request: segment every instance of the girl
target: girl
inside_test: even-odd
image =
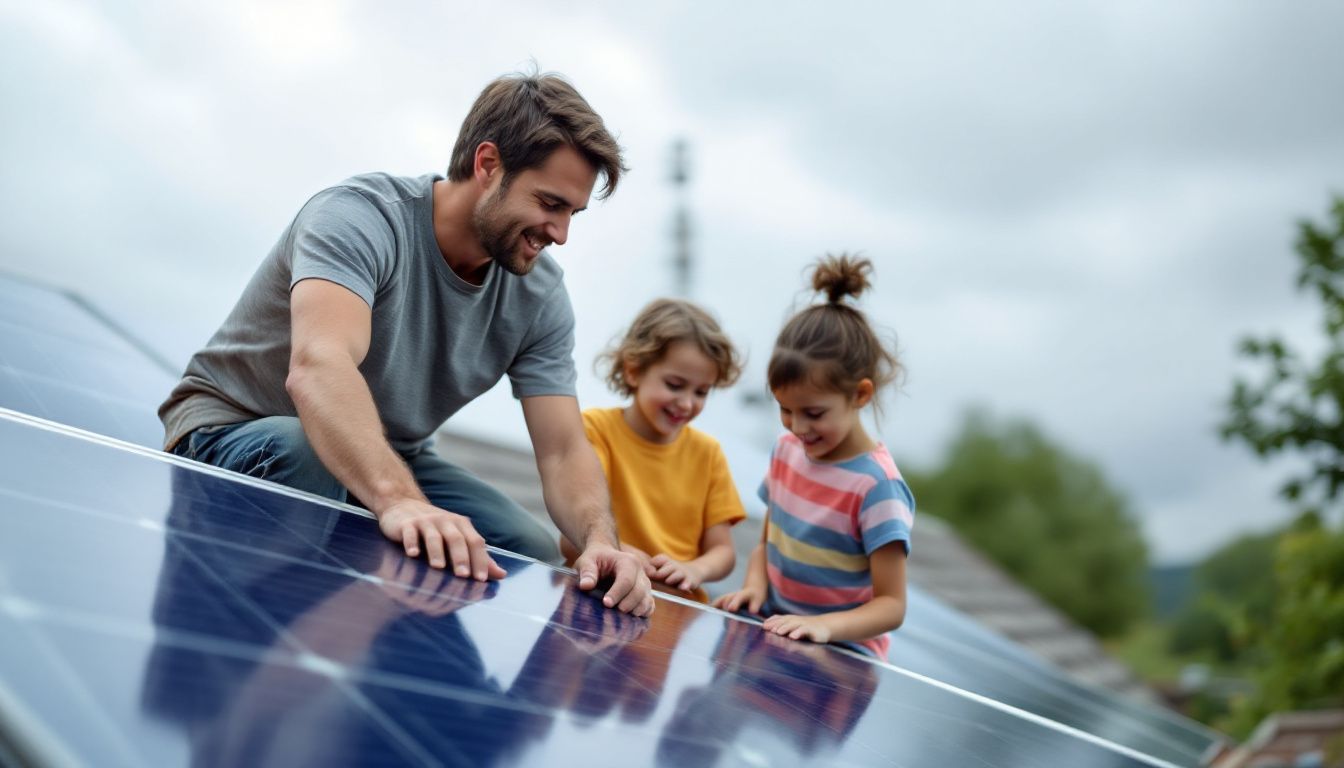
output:
[[[612,389],[633,399],[625,408],[590,409],[582,413],[586,432],[604,468],[622,548],[639,556],[651,581],[706,603],[708,597],[700,585],[726,577],[734,567],[735,557],[729,528],[746,515],[717,440],[687,425],[701,412],[710,390],[731,385],[742,368],[734,347],[712,317],[699,307],[684,301],[660,299],[643,308],[621,341],[597,360],[609,364],[607,380]],[[570,563],[578,553],[562,535],[559,546]]]
[[[812,275],[813,289],[826,295],[826,304],[811,306],[793,316],[780,333],[768,367],[768,386],[779,405],[781,421],[788,432],[777,441],[760,494],[768,509],[761,543],[753,551],[742,590],[719,597],[715,606],[735,612],[742,608],[768,616],[763,628],[778,635],[820,642],[843,642],[885,660],[889,640],[884,634],[902,625],[906,608],[905,571],[915,502],[886,448],[867,435],[859,414],[901,370],[896,357],[880,342],[863,313],[842,301],[847,296],[857,297],[868,287],[871,261],[843,256],[821,259]]]

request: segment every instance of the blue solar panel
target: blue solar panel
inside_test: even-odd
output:
[[[361,515],[181,466],[160,455],[114,450],[10,414],[0,418],[0,456],[8,470],[0,487],[0,652],[16,661],[0,665],[0,734],[48,758],[117,763],[286,762],[308,749],[304,762],[325,762],[330,747],[340,762],[461,763],[562,762],[598,737],[605,755],[658,763],[836,761],[860,764],[934,764],[939,754],[999,763],[1019,757],[956,751],[969,725],[943,726],[937,713],[951,701],[998,729],[1004,745],[1025,739],[1024,755],[1039,755],[1039,744],[1062,739],[1062,749],[1101,749],[1103,765],[1120,753],[1069,731],[1073,727],[1158,758],[1191,764],[1216,735],[1175,715],[1079,685],[1017,646],[912,587],[908,626],[893,636],[892,659],[901,668],[994,700],[985,702],[908,678],[886,683],[896,672],[837,654],[770,638],[752,624],[666,600],[651,624],[604,610],[574,590],[566,575],[505,556],[515,573],[502,584],[478,585],[447,578],[399,555]],[[155,356],[70,294],[0,277],[0,406],[152,447],[162,438],[154,409],[175,380]],[[934,747],[894,749],[883,718],[904,717],[917,706]],[[328,638],[351,640],[372,626],[382,629],[356,664],[328,652]],[[331,726],[349,729],[349,742],[315,738]],[[263,736],[269,712],[291,724]],[[1040,724],[998,702],[1065,725]],[[81,727],[73,734],[58,726],[72,714]],[[385,628],[370,617],[395,615]],[[897,704],[877,704],[895,689]]]
[[[561,571],[498,553],[510,576],[492,585],[457,580],[400,555],[366,515],[158,454],[121,447],[9,414],[0,414],[0,718],[21,752],[96,764],[530,764],[653,765],[727,764],[974,765],[1160,765],[1160,761],[995,702],[834,650],[778,639],[733,616],[663,598],[650,621],[605,610]],[[1124,712],[1097,711],[1094,730],[1104,733],[1112,720],[1136,729]]]
[[[142,445],[159,446],[164,434],[155,412],[177,380],[161,362],[117,330],[115,326],[72,295],[0,275],[0,406]]]
[[[1174,762],[1193,764],[1218,737],[1215,732],[1175,713],[1118,695],[1111,691],[1085,686],[917,589],[910,587],[906,625],[892,635],[891,660],[900,667],[1022,709]]]

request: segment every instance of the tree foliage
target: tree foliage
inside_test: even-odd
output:
[[[1111,487],[1098,467],[1052,443],[1037,428],[1022,420],[998,423],[981,411],[968,414],[941,467],[929,473],[907,473],[921,510],[947,519],[966,540],[1067,615],[1102,636],[1120,633],[1147,609],[1146,549],[1123,495]]]
[[[1285,482],[1282,493],[1308,510],[1334,505],[1344,487],[1344,198],[1336,197],[1324,224],[1301,221],[1295,249],[1299,262],[1297,289],[1314,295],[1321,303],[1326,344],[1320,360],[1314,363],[1277,336],[1243,339],[1240,348],[1244,355],[1265,365],[1260,381],[1236,380],[1229,404],[1229,413],[1221,428],[1224,438],[1244,441],[1263,458],[1286,452],[1306,458],[1309,469]]]
[[[1295,249],[1299,263],[1296,287],[1320,300],[1325,344],[1319,360],[1313,362],[1278,337],[1248,338],[1240,344],[1244,354],[1266,366],[1259,382],[1236,381],[1221,434],[1228,439],[1244,441],[1263,458],[1281,454],[1305,458],[1306,470],[1288,479],[1282,493],[1305,512],[1276,542],[1270,594],[1266,600],[1248,599],[1239,617],[1256,672],[1254,693],[1236,704],[1231,730],[1244,735],[1264,716],[1275,711],[1344,705],[1344,521],[1332,529],[1319,513],[1338,512],[1344,489],[1344,198],[1335,197],[1324,224],[1300,221]],[[1242,581],[1238,590],[1250,596],[1259,595],[1249,583],[1260,575],[1230,571],[1222,578]]]
[[[1196,568],[1194,576],[1194,592],[1198,596],[1171,621],[1169,640],[1170,651],[1180,654],[1210,653],[1215,660],[1226,663],[1241,661],[1248,648],[1250,626],[1263,626],[1273,618],[1274,582],[1266,575],[1272,572],[1277,544],[1282,534],[1275,532],[1243,536],[1219,549]]]
[[[1344,706],[1344,529],[1332,529],[1323,524],[1318,516],[1309,513],[1300,518],[1277,544],[1273,576],[1275,599],[1270,621],[1250,624],[1252,647],[1261,655],[1256,666],[1254,695],[1236,703],[1231,731],[1245,735],[1264,717],[1276,711]]]

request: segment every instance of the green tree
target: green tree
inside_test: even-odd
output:
[[[1267,576],[1274,567],[1276,545],[1282,534],[1275,532],[1243,536],[1219,549],[1197,567],[1194,574],[1194,587],[1197,597],[1174,618],[1170,625],[1169,648],[1179,654],[1211,653],[1219,662],[1236,662],[1247,648],[1249,627],[1264,625],[1273,619],[1274,582]]]
[[[1146,549],[1123,496],[1109,485],[1099,467],[1050,442],[1034,425],[1018,419],[997,423],[982,411],[969,412],[941,467],[929,473],[907,473],[921,510],[947,519],[967,541],[1079,623],[1104,636],[1116,635],[1147,610]]]
[[[1225,439],[1244,441],[1262,457],[1284,454],[1305,458],[1306,470],[1290,477],[1282,488],[1285,496],[1305,513],[1280,539],[1275,549],[1272,602],[1266,622],[1252,603],[1242,612],[1256,663],[1255,693],[1236,704],[1231,730],[1245,735],[1261,717],[1278,710],[1344,705],[1344,521],[1334,530],[1322,519],[1339,510],[1344,483],[1344,198],[1335,197],[1324,224],[1300,221],[1295,249],[1299,262],[1297,288],[1315,296],[1321,302],[1325,345],[1318,361],[1311,361],[1276,336],[1242,341],[1243,354],[1266,365],[1259,382],[1236,381],[1222,430]]]
[[[1236,703],[1230,730],[1244,737],[1264,716],[1277,711],[1307,708],[1344,707],[1344,530],[1330,530],[1316,515],[1307,513],[1277,543],[1274,572],[1275,600],[1272,620],[1250,625],[1254,647],[1262,656],[1255,672],[1255,694]]]
[[[1295,248],[1300,263],[1297,278],[1298,289],[1315,295],[1321,301],[1326,345],[1319,361],[1313,363],[1277,336],[1249,337],[1240,342],[1243,355],[1264,362],[1266,369],[1260,381],[1236,380],[1229,404],[1229,413],[1221,428],[1224,439],[1244,441],[1263,458],[1287,452],[1307,459],[1308,469],[1286,481],[1282,492],[1294,502],[1309,510],[1332,506],[1344,487],[1344,198],[1335,197],[1325,224],[1301,221]]]

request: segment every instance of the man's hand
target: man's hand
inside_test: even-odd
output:
[[[678,561],[664,554],[659,554],[650,559],[650,564],[652,568],[651,579],[662,583],[670,587],[690,593],[695,591],[701,584],[703,580],[703,576],[693,563]]]
[[[430,567],[444,568],[450,559],[455,575],[480,581],[503,578],[507,573],[488,555],[485,542],[468,518],[435,507],[425,501],[411,499],[391,504],[378,517],[380,530],[388,539],[402,545],[408,556],[415,557],[419,555],[422,541]]]
[[[797,640],[810,640],[817,643],[826,643],[830,641],[832,634],[831,628],[827,625],[821,616],[806,616],[779,614],[766,619],[763,625],[764,629],[777,635]]]
[[[744,606],[749,613],[759,615],[762,606],[766,598],[766,587],[745,585],[740,590],[722,595],[712,603],[714,607],[733,613],[738,613]]]
[[[652,580],[654,569],[651,563],[651,557],[643,550],[635,546],[622,542],[620,546],[621,551],[634,555],[644,571]]]
[[[581,590],[588,591],[594,589],[603,578],[612,580],[603,599],[604,606],[642,617],[649,616],[654,611],[654,600],[649,579],[637,557],[605,544],[596,543],[589,545],[575,561],[574,567],[579,576],[578,585]]]

